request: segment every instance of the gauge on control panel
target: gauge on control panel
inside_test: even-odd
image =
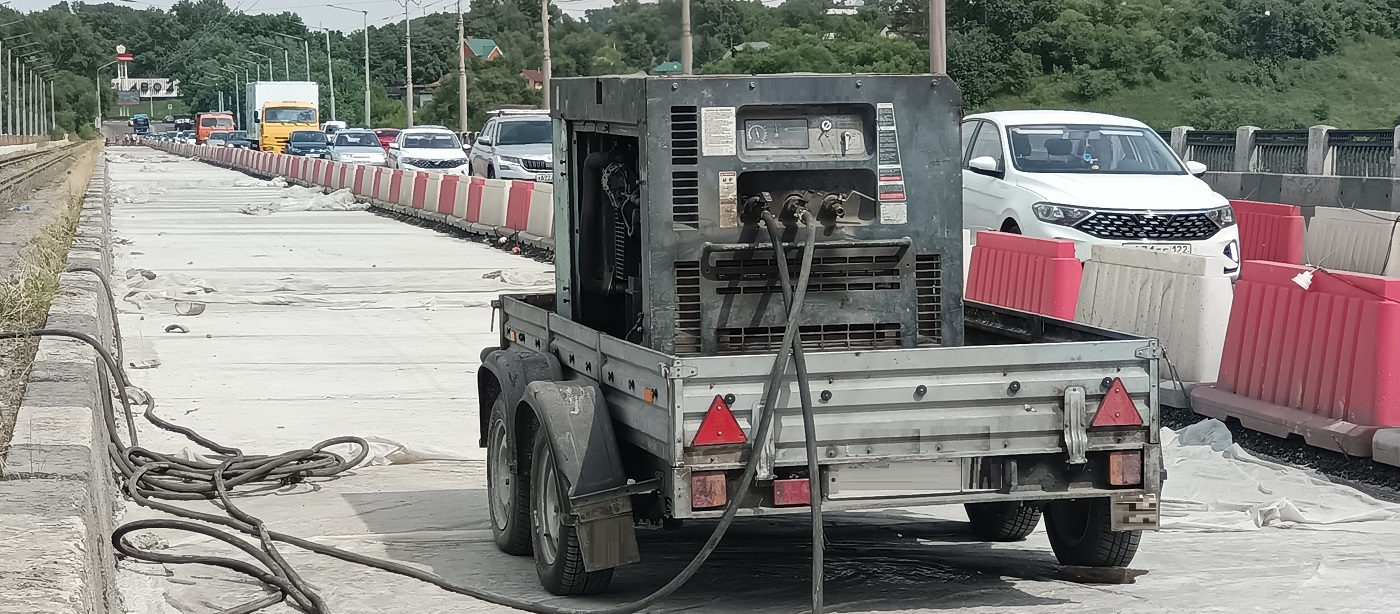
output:
[[[753,119],[745,121],[745,148],[749,150],[766,150],[781,149],[806,150],[811,146],[807,119]]]

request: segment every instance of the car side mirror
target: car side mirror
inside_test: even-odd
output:
[[[475,143],[481,144],[485,146],[490,146],[492,143],[491,139],[484,137],[477,137]]]
[[[1202,177],[1208,171],[1208,167],[1204,164],[1196,161],[1189,161],[1185,163],[1186,168],[1190,174],[1196,177]]]
[[[392,150],[396,150],[400,149],[400,147],[399,143],[395,142],[390,142],[388,146],[388,148]]]
[[[996,159],[990,156],[980,156],[970,160],[968,164],[970,170],[979,174],[1000,178],[1004,175],[1003,174]]]

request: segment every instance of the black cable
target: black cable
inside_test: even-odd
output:
[[[813,614],[822,614],[824,598],[824,527],[821,505],[821,491],[822,485],[816,447],[817,441],[813,408],[803,346],[799,336],[793,343],[792,348],[803,418],[805,451],[807,458],[809,497],[812,529],[813,556],[811,574],[811,601]],[[765,209],[761,215],[772,243],[784,300],[789,308],[788,317],[791,321],[799,316],[792,308],[793,303],[790,272],[788,268],[786,251],[782,244],[775,216]],[[817,225],[810,213],[803,210],[799,220],[806,232],[805,248],[800,270],[804,276],[810,272],[814,255]]]
[[[132,559],[156,563],[196,563],[224,568],[256,579],[278,592],[228,609],[224,613],[248,614],[291,598],[294,606],[309,614],[329,614],[324,603],[279,554],[272,542],[281,542],[338,559],[417,579],[454,593],[538,614],[633,614],[668,597],[692,578],[720,543],[737,514],[743,497],[732,497],[710,538],[687,566],[667,584],[641,600],[602,609],[584,610],[552,606],[451,583],[439,576],[399,563],[378,559],[269,530],[261,520],[241,510],[230,498],[229,487],[257,483],[289,484],[311,477],[330,477],[357,466],[369,453],[368,443],[360,437],[340,437],[327,440],[311,448],[272,456],[250,456],[201,436],[194,430],[165,421],[155,414],[156,403],[148,394],[130,385],[122,366],[98,340],[82,332],[52,329],[23,332],[0,332],[0,340],[36,337],[61,337],[75,339],[93,347],[101,358],[103,389],[109,376],[127,416],[131,416],[132,391],[139,393],[140,402],[146,406],[143,416],[158,428],[179,434],[215,453],[217,463],[191,461],[157,453],[121,440],[111,396],[103,394],[103,413],[109,454],[123,489],[137,504],[171,514],[178,518],[135,521],[114,529],[111,540],[116,551]],[[209,536],[234,546],[256,560],[262,567],[244,561],[208,555],[179,555],[143,550],[124,539],[127,534],[144,529],[178,530]],[[765,386],[755,442],[765,442],[771,429],[774,404],[798,327],[800,310],[810,279],[810,265],[801,272],[781,346]],[[164,500],[202,500],[215,499],[229,516],[220,516],[171,505]],[[760,449],[756,443],[738,484],[751,484],[759,465]],[[337,444],[354,444],[360,451],[348,459],[324,449]],[[259,539],[257,545],[200,522],[226,527]]]

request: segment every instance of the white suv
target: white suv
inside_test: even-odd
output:
[[[972,232],[995,230],[1037,237],[1075,240],[1078,259],[1087,260],[1092,244],[1119,244],[1164,251],[1223,257],[1227,275],[1239,274],[1239,235],[1230,203],[1199,178],[1207,168],[1198,162],[1183,162],[1157,133],[1139,121],[1110,115],[1068,111],[1008,111],[970,115],[962,123],[964,226]]]
[[[455,174],[467,174],[469,170],[465,153],[456,134],[444,127],[438,126],[417,126],[402,130],[390,144],[387,165],[392,168],[407,170],[419,170]]]

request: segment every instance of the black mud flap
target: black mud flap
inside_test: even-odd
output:
[[[527,386],[522,400],[533,408],[548,436],[556,460],[561,492],[566,493],[570,509],[565,511],[575,524],[586,571],[596,571],[640,561],[633,520],[630,494],[635,489],[629,488],[609,410],[600,390],[595,383],[535,381]]]

